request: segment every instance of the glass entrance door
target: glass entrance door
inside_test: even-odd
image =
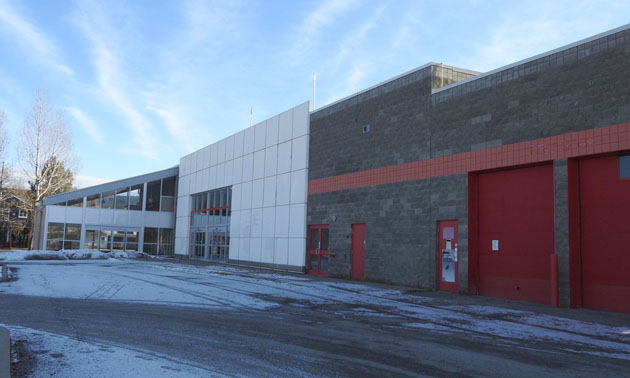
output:
[[[329,225],[310,225],[309,228],[308,254],[307,258],[308,270],[310,274],[327,276],[328,272],[328,263]]]

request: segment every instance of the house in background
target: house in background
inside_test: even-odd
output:
[[[6,189],[0,198],[0,248],[28,248],[28,238],[30,227],[28,220],[27,201],[28,191],[21,189]]]

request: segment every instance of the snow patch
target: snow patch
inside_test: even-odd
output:
[[[192,377],[221,377],[225,376],[210,369],[192,366],[185,361],[177,361],[165,356],[161,356],[154,353],[140,350],[91,342],[81,341],[69,337],[18,326],[3,325],[10,330],[12,339],[28,340],[28,347],[36,356],[37,361],[30,377],[39,378],[54,376],[58,378],[85,377],[158,377],[187,378]]]

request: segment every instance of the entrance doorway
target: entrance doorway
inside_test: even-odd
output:
[[[365,224],[352,224],[352,252],[351,275],[352,279],[360,280],[364,280],[365,249],[366,245],[366,237]]]
[[[454,220],[446,220],[444,221],[438,221],[437,225],[438,229],[437,254],[437,290],[440,291],[458,293],[458,222]]]
[[[328,273],[328,258],[329,230],[329,225],[309,225],[309,236],[307,262],[308,270],[309,274],[326,276]]]

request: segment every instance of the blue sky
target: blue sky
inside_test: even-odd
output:
[[[18,135],[37,88],[46,88],[55,107],[64,111],[80,164],[75,184],[85,186],[162,169],[178,164],[181,156],[230,135],[248,126],[251,106],[255,123],[312,98],[312,74],[317,71],[317,107],[321,106],[431,61],[482,71],[488,71],[628,23],[630,12],[630,1],[426,1],[418,0],[374,1],[340,0],[299,1],[61,1],[34,1],[0,0],[0,108],[6,112],[10,144],[7,158],[15,167]]]

